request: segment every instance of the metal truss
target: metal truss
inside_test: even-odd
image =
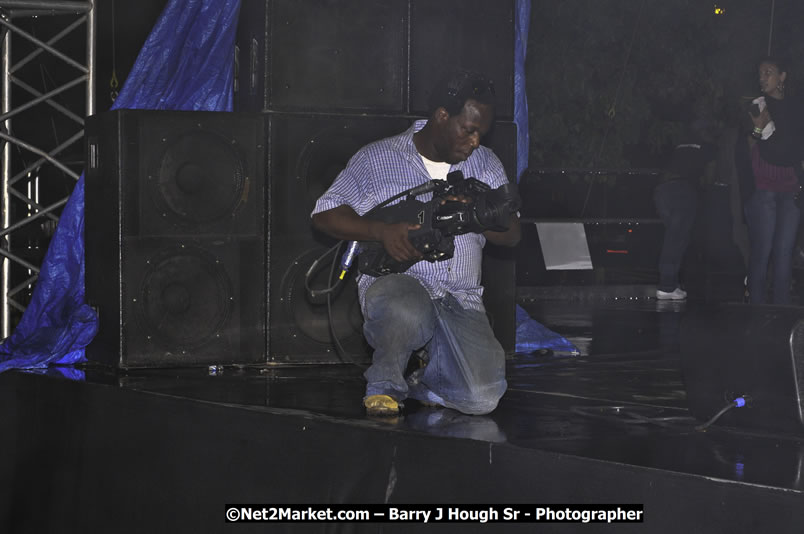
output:
[[[95,55],[96,19],[93,1],[0,0],[0,37],[2,41],[2,111],[0,115],[0,142],[3,146],[2,164],[0,252],[2,264],[0,296],[2,338],[8,337],[26,306],[34,283],[38,277],[46,243],[59,219],[59,215],[83,169],[83,157],[75,157],[76,151],[83,156],[84,118],[95,112]],[[46,37],[36,35],[43,27],[55,33]],[[86,46],[76,46],[76,38],[82,40],[85,34]],[[46,17],[49,24],[35,24]]]

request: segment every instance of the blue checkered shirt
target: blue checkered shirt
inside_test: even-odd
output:
[[[418,120],[409,129],[401,134],[374,142],[362,148],[352,157],[347,166],[337,177],[327,192],[318,199],[313,214],[329,210],[345,204],[353,208],[357,214],[363,215],[376,205],[396,194],[432,180],[413,142],[413,134],[425,126],[426,120]],[[486,240],[482,234],[468,233],[455,237],[455,250],[453,258],[435,263],[420,261],[405,272],[419,280],[433,299],[443,298],[447,293],[452,294],[464,308],[483,311],[481,276],[482,250]],[[450,171],[461,170],[466,178],[473,177],[495,188],[508,182],[501,162],[489,148],[480,145],[467,160],[451,166]],[[364,304],[365,291],[377,278],[361,274],[358,279],[358,289],[361,308]],[[432,198],[432,193],[416,197],[422,202]]]

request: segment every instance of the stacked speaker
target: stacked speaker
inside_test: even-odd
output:
[[[87,349],[89,359],[123,367],[181,366],[205,363],[259,362],[265,359],[264,320],[267,294],[265,285],[266,259],[265,117],[259,114],[238,114],[123,110],[90,117],[86,128],[87,151],[85,228],[87,301],[99,314],[99,333]]]
[[[513,0],[492,3],[481,0],[345,0],[242,0],[235,55],[235,113],[115,111],[92,118],[87,125],[86,225],[88,301],[100,312],[100,333],[88,349],[88,358],[122,367],[151,367],[238,363],[329,363],[341,361],[331,336],[336,335],[351,361],[368,361],[371,353],[362,336],[362,322],[353,279],[331,297],[331,310],[324,299],[311,298],[304,284],[310,265],[336,242],[312,230],[309,217],[316,201],[362,145],[406,130],[415,118],[424,118],[431,85],[452,65],[485,72],[495,80],[498,121],[483,143],[495,150],[512,181],[515,177],[516,128],[513,122]],[[497,336],[510,353],[514,349],[514,260],[509,251],[491,250],[483,262],[487,305]],[[330,284],[328,267],[314,272],[306,284],[320,288]]]
[[[490,2],[486,0],[354,0],[337,1],[316,0],[243,0],[237,42],[236,78],[237,104],[241,110],[296,111],[353,114],[367,113],[389,115],[411,114],[426,117],[430,88],[450,67],[459,66],[484,72],[497,83],[497,120],[511,120],[513,116],[514,1],[510,0]]]

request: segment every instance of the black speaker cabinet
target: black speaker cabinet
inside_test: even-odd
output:
[[[97,310],[100,320],[99,333],[87,349],[88,359],[117,367],[172,367],[211,364],[258,363],[266,360],[266,227],[265,134],[264,117],[259,114],[122,110],[95,115],[87,120],[87,153],[85,222],[87,302]]]
[[[484,288],[484,305],[494,332],[507,354],[514,354],[516,345],[516,248],[497,246],[487,243],[484,249],[482,272],[482,284]],[[514,122],[495,122],[492,129],[482,143],[493,150],[500,159],[511,182],[516,182],[516,151],[517,127]]]
[[[762,306],[739,304],[726,304],[704,310],[687,312],[682,321],[681,336],[682,368],[690,412],[697,418],[704,421],[710,419],[736,397],[745,396],[751,397],[747,406],[727,411],[716,423],[723,426],[804,435],[804,401],[801,396],[804,383],[804,309],[790,306]]]
[[[245,110],[403,113],[405,109],[407,82],[407,2],[396,0],[360,0],[338,1],[306,0],[244,0],[241,6],[236,46],[236,109]]]
[[[312,0],[242,0],[236,44],[235,107],[243,111],[282,111],[344,113],[411,114],[426,116],[430,89],[448,68],[458,66],[484,72],[495,81],[498,118],[509,120],[513,117],[514,37],[514,0],[489,1],[485,0],[360,0],[338,1]]]

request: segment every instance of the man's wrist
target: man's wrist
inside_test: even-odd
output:
[[[386,224],[381,221],[366,219],[368,225],[367,228],[367,233],[371,240],[381,242],[383,241],[383,230]]]

